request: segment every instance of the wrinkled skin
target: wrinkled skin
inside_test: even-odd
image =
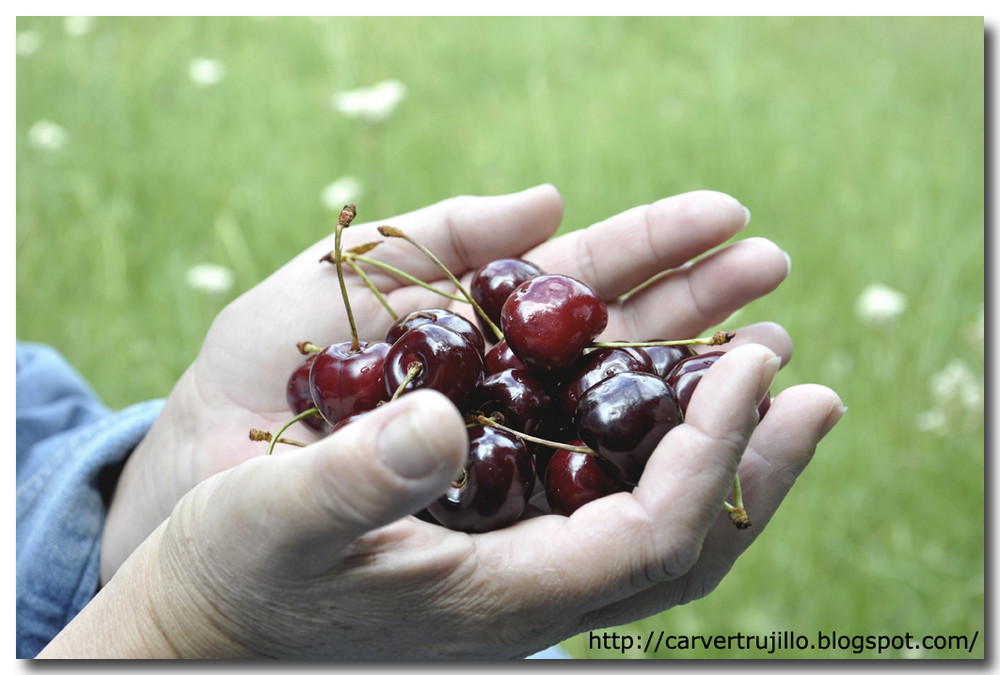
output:
[[[441,494],[466,458],[463,419],[449,401],[433,391],[413,392],[324,438],[297,424],[289,434],[313,444],[263,457],[264,445],[247,440],[248,428],[275,429],[289,417],[285,399],[286,380],[301,358],[294,345],[304,339],[322,345],[350,339],[333,267],[316,262],[333,248],[332,235],[301,254],[219,313],[197,358],[173,389],[163,413],[125,466],[111,507],[102,548],[102,592],[46,649],[44,656],[289,657],[467,656],[514,657],[531,653],[579,632],[636,620],[703,596],[715,587],[768,521],[843,409],[837,394],[822,385],[798,385],[779,392],[759,426],[756,406],[791,353],[791,340],[779,325],[768,323],[744,327],[698,386],[685,421],[660,442],[635,490],[602,498],[565,517],[545,514],[487,534],[458,533],[408,516]],[[521,193],[489,198],[459,197],[386,221],[426,244],[460,277],[497,257],[527,257],[549,272],[571,275],[594,287],[609,305],[609,324],[601,339],[696,335],[777,286],[788,273],[787,258],[775,244],[756,237],[721,246],[745,227],[748,215],[735,199],[715,192],[689,193],[626,211],[596,225],[549,241],[561,218],[562,203],[554,187],[544,185]],[[364,340],[383,336],[393,320],[357,277],[349,273],[350,295]],[[442,304],[442,298],[373,269],[372,276],[398,314]],[[393,239],[370,253],[427,280],[441,281],[441,273],[404,242]],[[754,527],[736,531],[721,509],[738,468]],[[357,224],[345,231],[345,248],[379,238],[373,225]],[[618,296],[662,270],[674,270],[623,302]],[[473,315],[458,303],[445,307]]]

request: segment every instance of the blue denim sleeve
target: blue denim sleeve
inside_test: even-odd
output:
[[[46,346],[18,342],[16,350],[16,604],[17,658],[32,658],[92,599],[98,588],[101,537],[106,516],[100,481],[102,475],[119,467],[146,433],[163,406],[163,400],[148,401],[116,412],[105,407],[81,376],[54,350]]]

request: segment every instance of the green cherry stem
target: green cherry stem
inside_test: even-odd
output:
[[[361,268],[353,258],[347,256],[346,261],[351,268],[362,280],[368,287],[394,320],[398,320],[398,314],[392,308],[385,297],[374,284],[365,272]]]
[[[353,313],[344,277],[342,261],[342,232],[348,227],[355,217],[357,212],[356,207],[352,204],[346,204],[339,215],[335,235],[335,246],[333,254],[322,258],[321,261],[329,261],[332,256],[336,268],[343,301],[352,334],[351,352],[357,352],[361,350],[356,323]]]
[[[691,339],[636,342],[594,342],[587,346],[594,347],[636,347],[659,346],[707,345],[712,346],[724,345],[729,342],[735,337],[736,333],[732,331],[718,331],[711,336],[703,338],[695,338]]]
[[[282,434],[293,424],[303,419],[319,412],[317,408],[314,407],[307,409],[285,422],[276,434],[251,428],[250,435],[250,440],[259,441],[267,440],[269,445],[265,455],[271,455],[276,444],[280,442],[301,447],[303,447],[307,444],[300,442],[282,438]]]
[[[369,264],[384,270],[408,282],[421,287],[454,301],[467,302],[467,298],[455,294],[451,294],[421,280],[389,264],[379,260],[360,255],[352,254],[349,252],[344,255],[348,261],[356,261],[362,263]]]
[[[401,396],[406,387],[423,372],[424,368],[423,364],[419,362],[414,362],[409,365],[406,375],[397,388],[390,399],[390,402],[394,401],[400,396]]]
[[[501,340],[505,337],[501,331],[478,304],[473,299],[461,283],[448,268],[432,251],[397,228],[383,225],[378,227],[379,233],[386,237],[401,238],[415,247],[431,260],[447,277],[455,286],[483,320],[491,329],[496,337],[497,341]]]
[[[598,455],[595,451],[586,446],[580,446],[563,443],[534,436],[511,428],[504,425],[491,418],[481,414],[473,414],[468,418],[471,422],[505,431],[526,441],[545,446],[585,454]]]
[[[724,502],[724,507],[731,521],[739,529],[747,529],[752,525],[744,506],[740,481],[739,476],[734,477],[733,487],[734,499],[735,505],[728,502]]]

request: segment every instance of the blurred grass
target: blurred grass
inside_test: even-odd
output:
[[[49,342],[62,350],[113,408],[165,394],[195,354],[215,312],[331,228],[332,217],[319,200],[324,187],[340,176],[356,176],[363,183],[362,218],[370,222],[458,194],[497,194],[552,181],[566,200],[565,231],[677,192],[708,187],[732,193],[754,212],[747,236],[767,236],[791,253],[793,274],[778,291],[743,310],[738,321],[774,320],[786,326],[796,343],[796,356],[778,377],[776,388],[817,381],[835,388],[850,407],[761,539],[709,597],[619,630],[640,636],[654,630],[705,635],[836,632],[841,635],[980,635],[972,656],[984,655],[984,427],[981,409],[950,415],[941,431],[918,430],[917,415],[936,406],[931,379],[954,358],[963,359],[983,386],[984,220],[984,54],[982,18],[420,18],[266,19],[98,18],[83,35],[69,35],[61,18],[18,18],[19,45],[31,43],[17,57],[17,332],[19,339]],[[331,110],[330,95],[392,78],[407,85],[407,98],[384,124],[366,125]],[[903,292],[910,301],[900,319],[886,328],[859,322],[853,306],[862,288],[877,281]],[[237,286],[222,298],[199,293],[184,284],[186,269],[204,261],[232,268]],[[31,126],[44,118],[65,128],[68,140],[60,150],[39,149],[28,140]],[[226,76],[214,86],[196,87],[187,74],[192,58],[219,59]],[[661,652],[660,657],[767,657],[767,653],[717,649]],[[883,657],[967,657],[958,650],[889,651]],[[836,650],[777,653],[792,658],[873,657]],[[566,643],[576,656],[616,656],[590,647],[586,634]]]

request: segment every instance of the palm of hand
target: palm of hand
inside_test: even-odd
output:
[[[296,568],[295,557],[271,556],[270,567],[255,574],[291,612],[321,597],[343,598],[325,620],[351,623],[352,598],[382,621],[365,623],[385,630],[402,621],[412,636],[421,632],[412,625],[437,614],[440,623],[426,622],[433,633],[477,636],[467,648],[483,653],[482,635],[475,630],[478,602],[497,603],[488,609],[510,617],[509,632],[493,631],[497,654],[508,644],[541,647],[582,628],[628,620],[710,591],[754,535],[731,531],[702,541],[715,522],[739,455],[731,452],[706,465],[701,461],[694,479],[682,484],[664,473],[666,458],[654,461],[635,492],[600,500],[571,518],[534,518],[502,531],[472,537],[407,518],[345,540],[324,540],[330,551],[320,567]],[[622,303],[611,302],[607,337],[689,337],[718,322],[749,301],[772,290],[787,274],[786,260],[778,248],[766,240],[747,240],[718,250],[689,265],[687,261],[724,242],[746,224],[742,208],[732,199],[712,192],[686,195],[628,211],[589,229],[546,242],[558,224],[561,207],[551,188],[541,188],[517,195],[490,199],[457,198],[391,221],[434,250],[455,274],[466,274],[491,258],[524,256],[549,271],[577,276],[611,300],[663,269],[676,270]],[[150,434],[136,471],[154,473],[170,456],[174,488],[144,507],[153,526],[164,518],[187,490],[207,477],[263,454],[264,447],[246,439],[249,428],[279,425],[290,417],[285,398],[286,380],[302,357],[294,345],[304,339],[322,345],[350,339],[334,269],[317,261],[332,249],[332,236],[302,254],[231,305],[216,320],[198,358],[170,398],[175,415],[190,425],[187,448],[157,447],[164,434]],[[756,521],[764,524],[828,424],[831,394],[811,391],[783,392],[749,450],[745,495],[785,480],[779,488],[757,495]],[[771,349],[752,347],[714,374],[725,397],[750,397],[758,386],[761,352],[789,357],[791,349],[786,332],[771,323],[740,330],[737,342],[761,342]],[[365,285],[349,274],[351,302],[363,339],[381,339],[392,320]],[[688,446],[716,441],[718,432],[750,439],[749,421],[707,408],[703,419],[694,411]],[[420,307],[441,306],[440,298],[384,275],[371,275],[400,315]],[[381,258],[426,280],[440,279],[440,272],[403,242],[389,242],[378,249]],[[641,560],[621,559],[630,549],[607,545],[610,526],[616,532],[611,541],[633,536],[648,543]],[[372,227],[352,226],[345,235],[345,248],[377,238]],[[342,445],[363,445],[363,427],[339,433]],[[668,518],[687,498],[700,505],[682,518]],[[666,518],[676,525],[650,533],[649,524]],[[400,593],[413,601],[413,617],[400,609]],[[685,443],[682,432],[673,442],[683,458]],[[294,642],[296,636],[283,636],[275,652]],[[524,632],[541,624],[550,628],[531,637]],[[134,547],[149,531],[133,531]],[[798,436],[780,431],[789,425],[802,430]],[[433,636],[424,635],[425,647],[433,649]],[[292,544],[275,550],[303,551]],[[301,634],[303,644],[317,636]],[[240,470],[226,475],[238,481]]]

